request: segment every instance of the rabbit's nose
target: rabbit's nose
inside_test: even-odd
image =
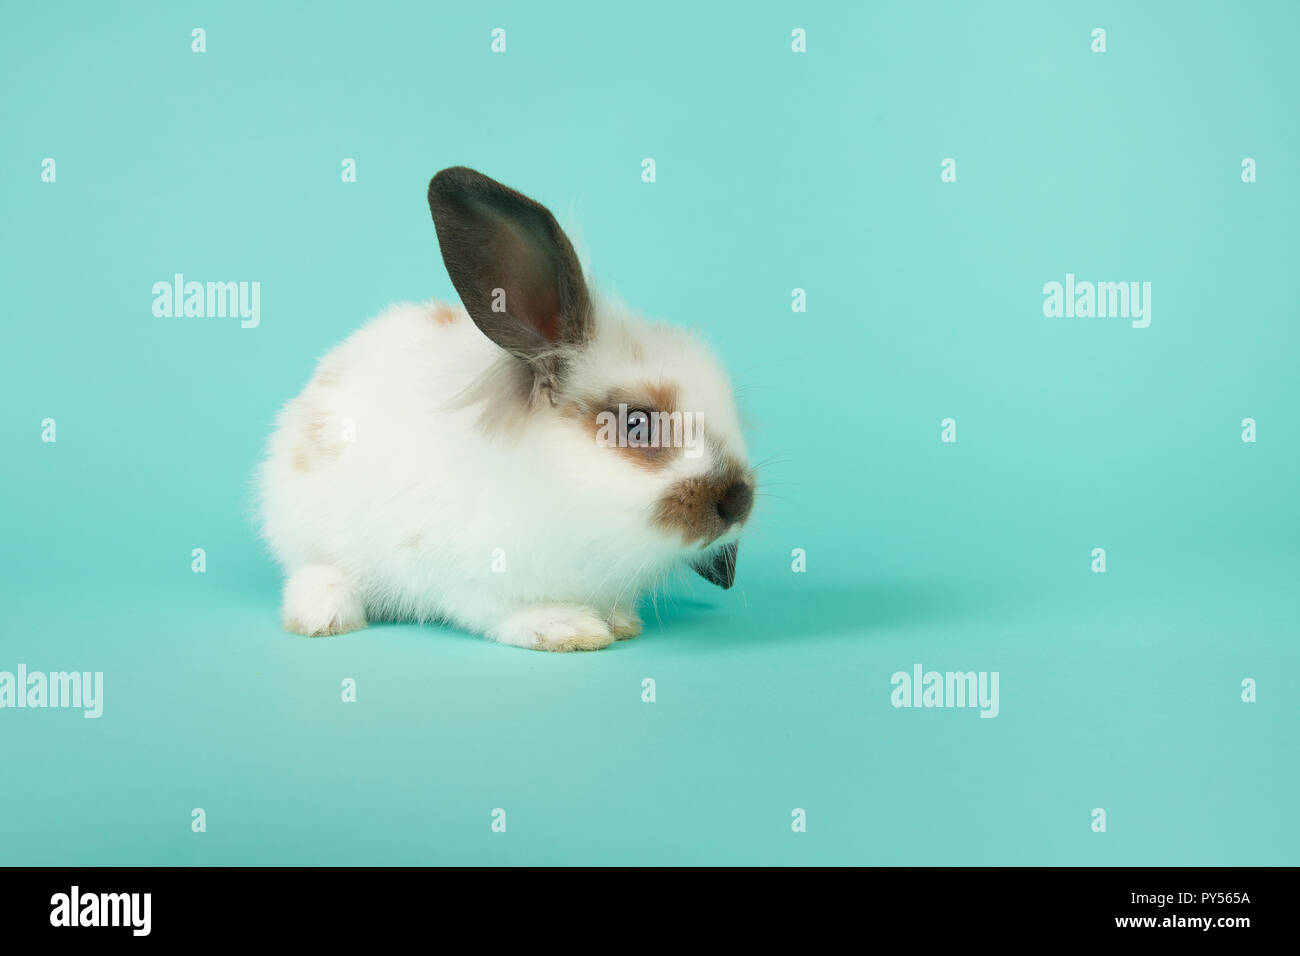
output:
[[[732,483],[718,500],[716,506],[719,517],[728,525],[743,522],[751,511],[753,502],[753,491],[750,485],[740,481]]]

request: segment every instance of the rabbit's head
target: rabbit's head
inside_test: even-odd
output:
[[[469,315],[480,331],[505,352],[474,394],[490,411],[484,425],[544,434],[547,447],[555,449],[570,486],[591,499],[591,512],[616,516],[620,526],[644,538],[646,550],[656,554],[681,553],[704,578],[725,588],[735,581],[736,536],[751,512],[755,486],[728,377],[706,347],[693,335],[679,328],[646,322],[614,303],[597,299],[589,289],[573,246],[546,207],[472,169],[457,167],[441,170],[429,183],[428,198],[444,263]],[[519,468],[555,467],[554,462],[519,461]]]

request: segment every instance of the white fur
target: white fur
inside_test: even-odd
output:
[[[366,623],[365,612],[356,587],[343,570],[333,565],[307,565],[294,572],[286,581],[283,613],[286,625],[290,630],[310,636],[322,636],[342,633],[364,627]]]
[[[463,402],[464,392],[505,355],[458,306],[398,304],[367,324],[323,357],[310,384],[283,409],[258,476],[263,534],[286,571],[285,626],[309,635],[351,629],[369,619],[445,620],[508,644],[548,649],[591,649],[638,631],[637,599],[690,551],[678,535],[652,526],[651,505],[674,481],[710,470],[716,448],[745,461],[745,450],[727,378],[697,338],[681,329],[644,322],[612,302],[596,302],[596,335],[567,371],[573,386],[597,394],[609,385],[670,380],[678,386],[679,408],[703,414],[709,443],[697,459],[678,454],[663,471],[639,468],[614,449],[599,447],[588,433],[544,402],[516,432],[483,426],[481,405]]]

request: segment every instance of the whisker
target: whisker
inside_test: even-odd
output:
[[[795,463],[811,463],[814,459],[783,456],[780,452],[762,460],[752,466],[753,470],[757,470],[770,467],[774,465],[781,465]]]

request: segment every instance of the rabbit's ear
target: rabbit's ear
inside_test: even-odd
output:
[[[467,311],[481,331],[500,346],[542,370],[561,347],[582,345],[590,334],[591,310],[587,288],[575,250],[551,213],[539,203],[471,169],[453,166],[436,174],[429,184],[428,199],[444,263]]]
[[[734,584],[738,547],[738,543],[734,542],[726,545],[691,564],[692,568],[708,581],[724,589],[728,589]]]

